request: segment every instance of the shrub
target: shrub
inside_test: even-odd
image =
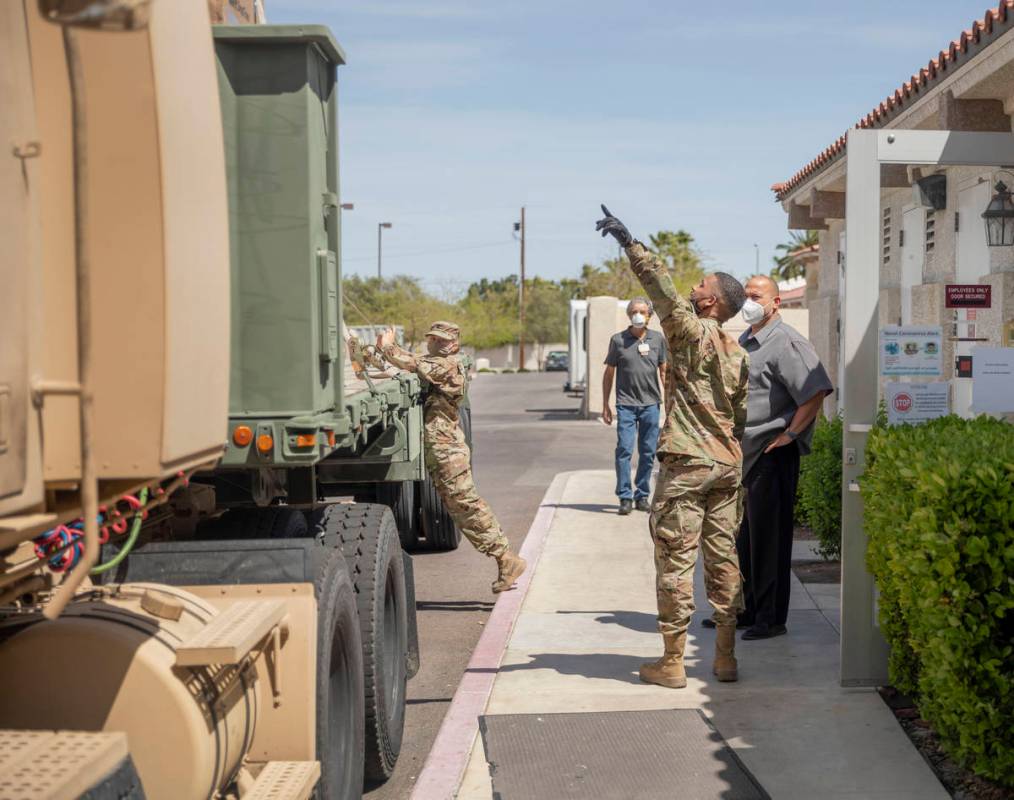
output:
[[[476,371],[479,373],[492,373],[495,371],[489,368],[482,368]]]
[[[512,374],[516,371],[515,370],[511,368],[505,368],[500,370],[500,374]]]
[[[934,725],[946,750],[981,775],[1014,786],[1014,743],[1010,728],[1014,710],[1014,426],[985,416],[968,421],[951,415],[919,426],[877,427],[871,433],[867,448],[867,468],[861,480],[868,545],[867,562],[879,589],[879,620],[891,647],[890,676],[896,687],[915,696],[922,715]]]
[[[812,452],[801,460],[799,482],[797,494],[797,518],[810,529],[819,541],[818,551],[824,559],[839,559],[841,550],[841,492],[842,470],[842,420],[839,415],[832,419],[819,418],[813,434]]]

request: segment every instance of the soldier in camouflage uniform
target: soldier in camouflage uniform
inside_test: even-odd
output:
[[[707,595],[714,608],[717,631],[714,672],[720,681],[737,680],[737,665],[734,653],[736,616],[743,607],[741,580],[735,540],[742,513],[741,443],[747,411],[748,357],[737,341],[722,330],[721,324],[739,311],[746,297],[742,286],[734,277],[720,272],[706,275],[686,299],[677,293],[665,263],[632,238],[626,227],[602,206],[605,217],[597,223],[597,231],[614,236],[625,249],[632,268],[653,303],[669,345],[671,363],[666,382],[666,415],[657,450],[661,466],[650,513],[650,529],[655,548],[658,623],[666,648],[661,660],[641,666],[641,680],[677,689],[686,685],[683,657],[688,626],[694,609],[693,574],[699,543],[703,552]]]
[[[428,355],[418,357],[395,344],[393,330],[388,329],[377,339],[377,347],[387,360],[399,368],[415,372],[430,386],[424,407],[425,459],[427,469],[444,506],[464,536],[481,552],[496,559],[499,567],[498,576],[492,587],[494,594],[509,590],[525,570],[526,562],[511,551],[499,523],[488,504],[477,492],[472,477],[469,448],[459,424],[459,406],[464,398],[466,382],[465,368],[457,356],[459,329],[455,323],[439,321],[432,324],[427,336]]]

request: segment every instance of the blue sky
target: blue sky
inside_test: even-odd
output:
[[[918,5],[860,1],[833,4],[779,0],[730,3],[574,0],[401,0],[267,0],[269,22],[327,23],[347,53],[349,65],[339,69],[342,200],[356,204],[344,217],[344,272],[375,275],[377,222],[394,223],[384,234],[384,273],[419,276],[436,293],[459,294],[474,280],[517,273],[519,252],[510,232],[522,204],[528,207],[528,274],[557,279],[579,274],[581,265],[616,253],[592,230],[602,201],[641,238],[664,227],[691,231],[715,268],[746,276],[754,271],[756,242],[765,272],[776,244],[787,239],[786,220],[768,188],[796,171],[917,70],[984,11],[985,0],[922,0]]]

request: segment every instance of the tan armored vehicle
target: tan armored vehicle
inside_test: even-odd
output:
[[[447,547],[457,543],[423,479],[420,386],[415,376],[372,375],[351,367],[341,337],[336,71],[345,57],[328,30],[319,26],[210,26],[206,0],[4,0],[0,10],[0,547],[0,798],[345,798],[361,796],[364,777],[381,781],[393,771],[402,739],[406,681],[418,666],[411,561],[401,548],[441,529]]]

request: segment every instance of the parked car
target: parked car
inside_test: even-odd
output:
[[[565,351],[550,351],[545,359],[544,368],[545,371],[567,371],[569,368],[569,354]]]

